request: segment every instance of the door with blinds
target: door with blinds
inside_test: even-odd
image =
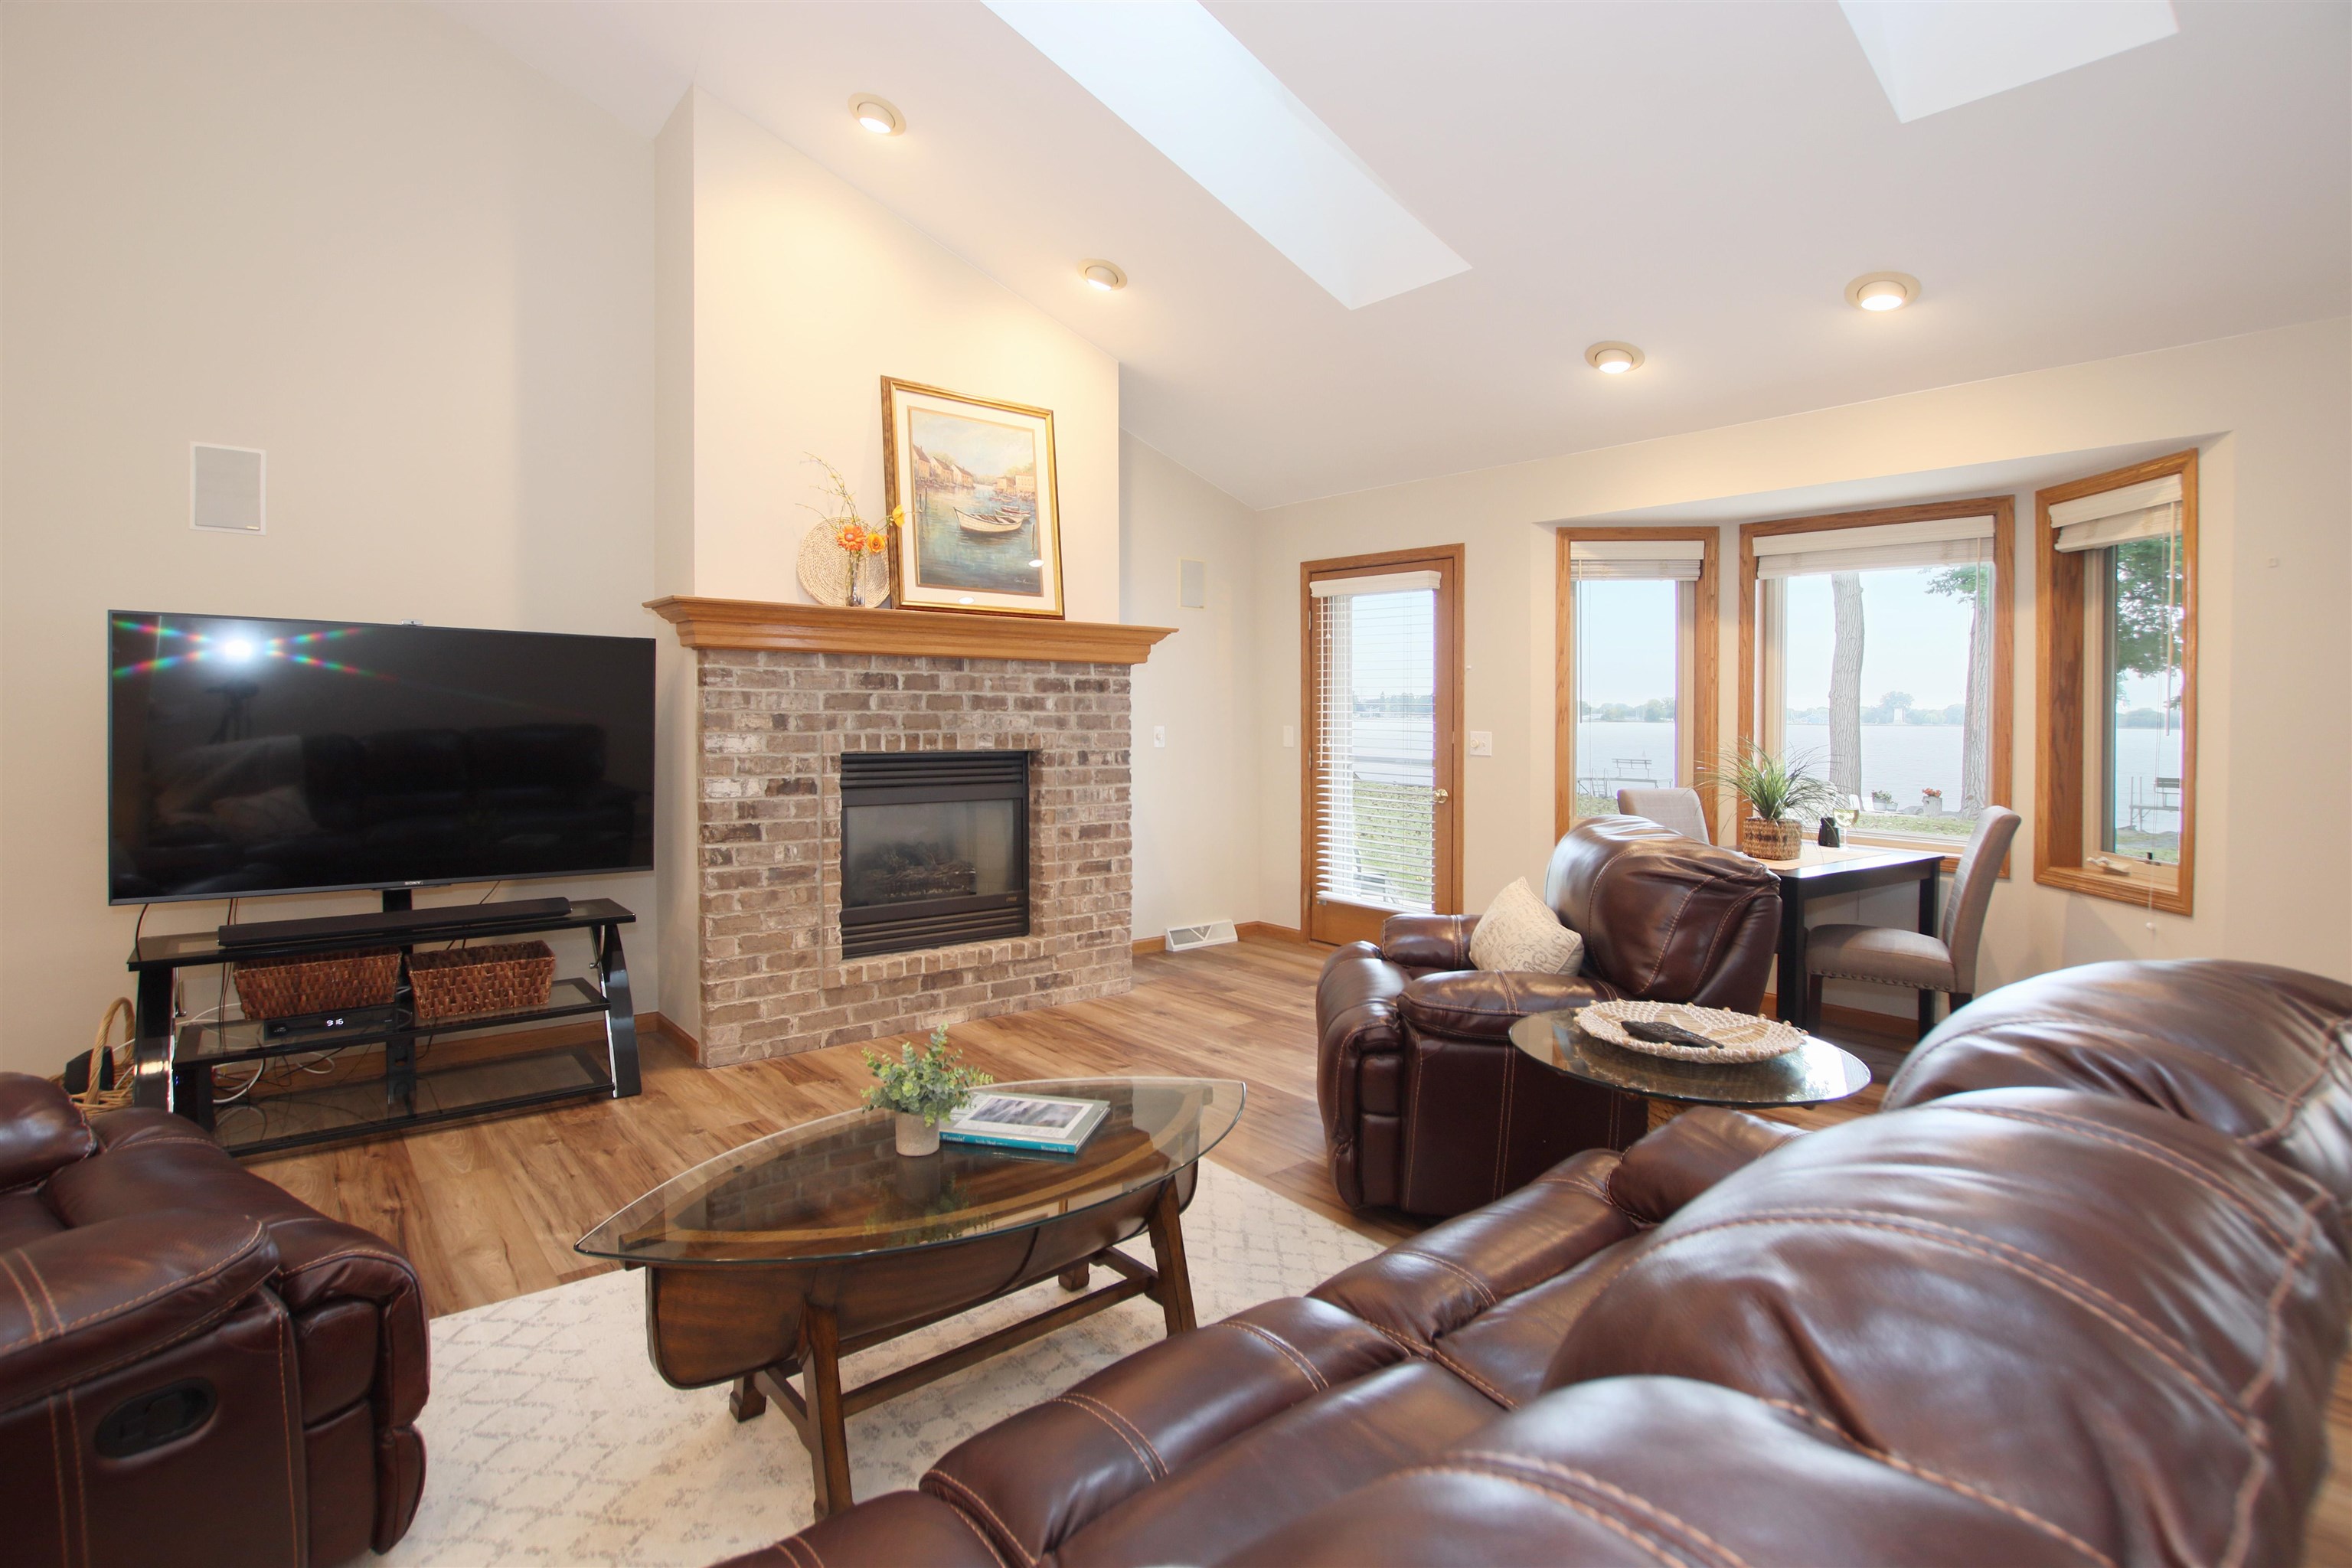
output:
[[[1377,939],[1387,917],[1401,912],[1455,912],[1459,906],[1459,784],[1461,681],[1460,545],[1303,564],[1304,695],[1303,929],[1311,939],[1333,943]]]

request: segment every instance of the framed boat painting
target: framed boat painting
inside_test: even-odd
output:
[[[904,511],[893,549],[893,593],[903,608],[1063,617],[1064,605],[1052,413],[1046,409],[970,397],[887,377],[883,379],[887,507]]]

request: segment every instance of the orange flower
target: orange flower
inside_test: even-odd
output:
[[[866,547],[866,530],[857,521],[850,521],[843,523],[836,534],[836,543],[845,552],[856,553]]]
[[[865,544],[866,552],[878,555],[887,550],[888,542],[887,533],[880,530],[872,530],[866,534]]]

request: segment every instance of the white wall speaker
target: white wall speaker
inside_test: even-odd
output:
[[[1180,561],[1180,606],[1187,608],[1204,608],[1206,605],[1206,564],[1203,561],[1184,559]]]
[[[191,443],[191,525],[197,530],[257,534],[266,532],[266,454],[262,450]]]

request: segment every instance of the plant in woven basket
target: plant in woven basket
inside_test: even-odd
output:
[[[865,522],[856,499],[842,474],[826,460],[808,453],[805,459],[824,469],[825,505],[801,504],[819,518],[818,531],[829,533],[831,545],[839,552],[839,580],[845,580],[848,605],[873,605],[887,596],[887,563],[891,526],[903,524],[903,509],[894,509],[891,518],[878,526]]]
[[[1797,817],[1801,814],[1818,815],[1834,807],[1839,800],[1832,784],[1814,771],[1820,763],[1817,752],[1780,756],[1752,740],[1743,739],[1730,751],[1722,752],[1698,769],[1700,783],[1727,789],[1746,805],[1753,816],[1741,826],[1741,847],[1751,854],[1782,860],[1795,857],[1801,836]]]
[[[959,1051],[950,1047],[947,1028],[941,1025],[932,1031],[926,1047],[919,1051],[912,1040],[905,1043],[896,1059],[867,1047],[863,1058],[877,1081],[866,1091],[865,1102],[868,1107],[890,1110],[898,1114],[898,1142],[900,1153],[927,1153],[937,1150],[939,1127],[964,1103],[972,1089],[993,1081],[990,1074],[964,1063]]]

